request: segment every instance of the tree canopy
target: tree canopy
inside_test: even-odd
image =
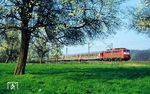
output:
[[[137,6],[138,7],[134,8],[132,12],[133,16],[132,25],[135,29],[142,33],[147,34],[150,36],[150,1],[148,0],[140,0],[140,1]]]
[[[3,21],[1,19],[1,29],[10,29],[14,28],[20,30],[24,29],[29,32],[33,32],[37,31],[40,27],[44,28],[47,33],[49,38],[51,41],[55,39],[56,40],[62,43],[67,44],[73,44],[76,42],[83,42],[85,37],[95,38],[95,36],[104,35],[108,35],[115,32],[113,32],[114,28],[118,28],[118,26],[120,22],[117,16],[119,4],[123,1],[121,0],[85,0],[87,1],[81,0],[7,0],[7,2],[4,6],[5,12],[1,17]],[[21,24],[23,22],[27,24],[27,26],[22,27]],[[6,24],[11,24],[9,25]]]

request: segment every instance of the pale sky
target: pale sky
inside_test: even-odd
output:
[[[105,40],[98,39],[94,41],[90,41],[91,45],[90,50],[90,52],[96,52],[103,51],[107,49],[108,49],[108,45],[113,44],[113,47],[116,48],[122,47],[124,48],[133,49],[137,49],[141,50],[150,49],[150,36],[149,38],[146,36],[142,34],[140,34],[133,30],[129,30],[128,28],[124,28],[126,29],[115,31],[118,33],[112,37],[107,38],[109,39],[103,39]],[[68,51],[68,54],[73,54],[88,53],[88,45],[86,44],[84,45],[73,46],[69,46],[67,47]],[[138,1],[140,0],[129,0],[127,3],[123,4],[123,8],[125,8],[129,6],[136,6]],[[63,52],[63,54],[66,54],[66,47],[64,47]]]

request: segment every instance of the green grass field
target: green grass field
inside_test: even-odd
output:
[[[131,62],[125,63],[127,62],[123,62],[119,63],[103,63],[82,64],[27,64],[26,69],[26,73],[25,75],[17,76],[12,75],[16,65],[17,64],[0,64],[0,94],[150,94],[150,62],[145,63],[143,62]],[[18,90],[8,90],[7,87],[7,82],[18,82]]]

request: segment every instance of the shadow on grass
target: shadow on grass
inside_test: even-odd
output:
[[[149,76],[150,76],[150,69],[144,69],[146,68],[142,69],[123,69],[125,68],[117,69],[110,68],[108,69],[100,69],[96,68],[94,69],[88,69],[81,73],[75,74],[72,75],[67,78],[69,78],[74,80],[78,80],[91,79],[97,79],[106,80],[121,79],[132,79],[143,78]]]
[[[77,68],[70,69],[72,68],[68,68],[64,69],[57,69],[45,70],[47,69],[43,70],[39,70],[38,72],[31,72],[31,74],[43,75],[47,76],[45,75],[55,75],[59,76],[60,73],[61,75],[61,76],[66,78],[68,79],[77,80],[94,79],[112,80],[115,79],[133,79],[142,78],[150,76],[150,68],[87,68],[83,69]]]

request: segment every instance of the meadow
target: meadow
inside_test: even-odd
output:
[[[53,64],[47,63],[49,64],[30,64],[32,63],[27,64],[26,69],[26,73],[25,75],[17,76],[13,75],[13,72],[15,68],[16,64],[17,63],[11,63],[7,64],[1,63],[0,66],[0,94],[150,94],[150,62],[113,62],[103,63],[95,62],[86,64],[86,62],[83,64],[74,63],[60,64],[61,62]],[[18,82],[18,88],[17,90],[13,90],[7,89],[7,82]]]

